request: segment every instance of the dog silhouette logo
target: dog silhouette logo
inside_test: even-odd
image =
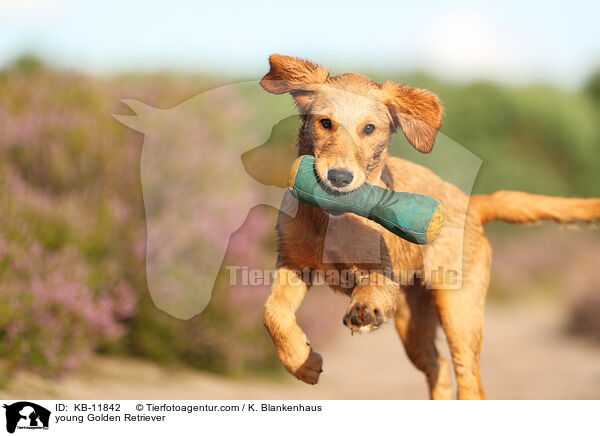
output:
[[[34,403],[25,401],[21,401],[8,405],[2,405],[6,410],[6,428],[9,433],[14,433],[16,429],[48,429],[51,412],[45,408]]]
[[[270,206],[294,220],[299,202],[293,197],[287,183],[290,168],[298,156],[297,141],[302,119],[292,104],[283,104],[277,95],[267,94],[256,80],[228,84],[205,91],[173,107],[160,109],[132,99],[121,100],[135,115],[113,114],[114,118],[126,126],[145,135],[140,160],[140,175],[146,222],[146,269],[147,285],[154,305],[174,317],[185,320],[200,314],[208,305],[232,235],[245,222],[250,210],[259,205]],[[389,154],[422,164],[466,193],[470,193],[482,161],[476,155],[439,132],[437,139],[438,147],[425,157],[408,145],[403,137],[396,135],[390,141]],[[444,239],[430,246],[420,246],[423,258],[427,260],[427,274],[438,274],[436,282],[443,280],[445,289],[460,289],[462,282],[463,237],[469,202],[467,196],[452,202],[452,218],[447,217],[442,238],[448,238],[455,248],[455,255],[447,259],[443,257]],[[362,238],[348,238],[345,226],[335,219],[328,219],[321,258],[324,264],[380,264],[384,251],[380,230],[366,230]],[[445,271],[456,272],[447,277]]]

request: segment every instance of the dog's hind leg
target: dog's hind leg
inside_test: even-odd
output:
[[[489,284],[489,270],[491,259],[491,251],[487,240],[483,239],[475,243],[469,244],[467,253],[470,258],[464,260],[464,271],[462,287],[458,289],[438,289],[434,291],[436,304],[442,326],[445,332],[451,354],[458,387],[458,399],[482,399],[486,398],[481,382],[479,365],[483,336],[485,295]]]
[[[440,312],[441,323],[446,335],[451,354],[457,382],[459,399],[482,399],[486,398],[481,382],[479,364],[483,335],[483,308],[474,303],[464,288],[460,290],[436,291],[436,299]]]
[[[322,371],[322,359],[320,355],[312,350],[306,336],[296,322],[295,313],[302,301],[307,291],[307,285],[296,271],[283,267],[277,269],[272,287],[272,292],[265,305],[264,324],[274,343],[280,360],[288,371],[300,380],[310,384],[316,384]]]
[[[405,287],[406,295],[406,305],[400,308],[396,314],[395,325],[399,335],[404,345],[407,355],[416,368],[425,374],[429,388],[430,399],[452,399],[452,382],[449,362],[439,355],[435,342],[436,333],[439,322],[434,299],[431,291],[419,285]]]

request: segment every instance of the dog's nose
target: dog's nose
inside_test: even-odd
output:
[[[327,177],[331,184],[336,187],[341,188],[346,186],[350,184],[353,179],[353,175],[350,171],[337,168],[333,168],[328,170]]]

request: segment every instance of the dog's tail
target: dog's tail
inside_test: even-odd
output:
[[[470,204],[477,212],[483,224],[496,220],[500,220],[518,224],[532,223],[543,220],[566,223],[579,222],[592,222],[600,219],[600,198],[592,198],[588,199],[555,197],[531,194],[517,191],[499,191],[488,195],[475,195],[471,197]]]

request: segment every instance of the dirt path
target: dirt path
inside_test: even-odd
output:
[[[41,379],[28,374],[20,374],[6,391],[0,391],[0,398],[127,399],[427,399],[423,376],[409,363],[391,324],[373,334],[352,336],[340,326],[336,339],[325,347],[313,342],[315,349],[322,353],[325,363],[321,382],[316,386],[309,386],[296,381],[291,376],[280,382],[259,380],[234,380],[190,370],[164,368],[140,361],[108,358],[96,358],[79,372],[58,383]],[[561,332],[561,314],[555,309],[544,307],[489,307],[486,319],[486,335],[482,361],[482,372],[485,387],[490,399],[600,399],[600,348],[585,341],[564,336]]]

